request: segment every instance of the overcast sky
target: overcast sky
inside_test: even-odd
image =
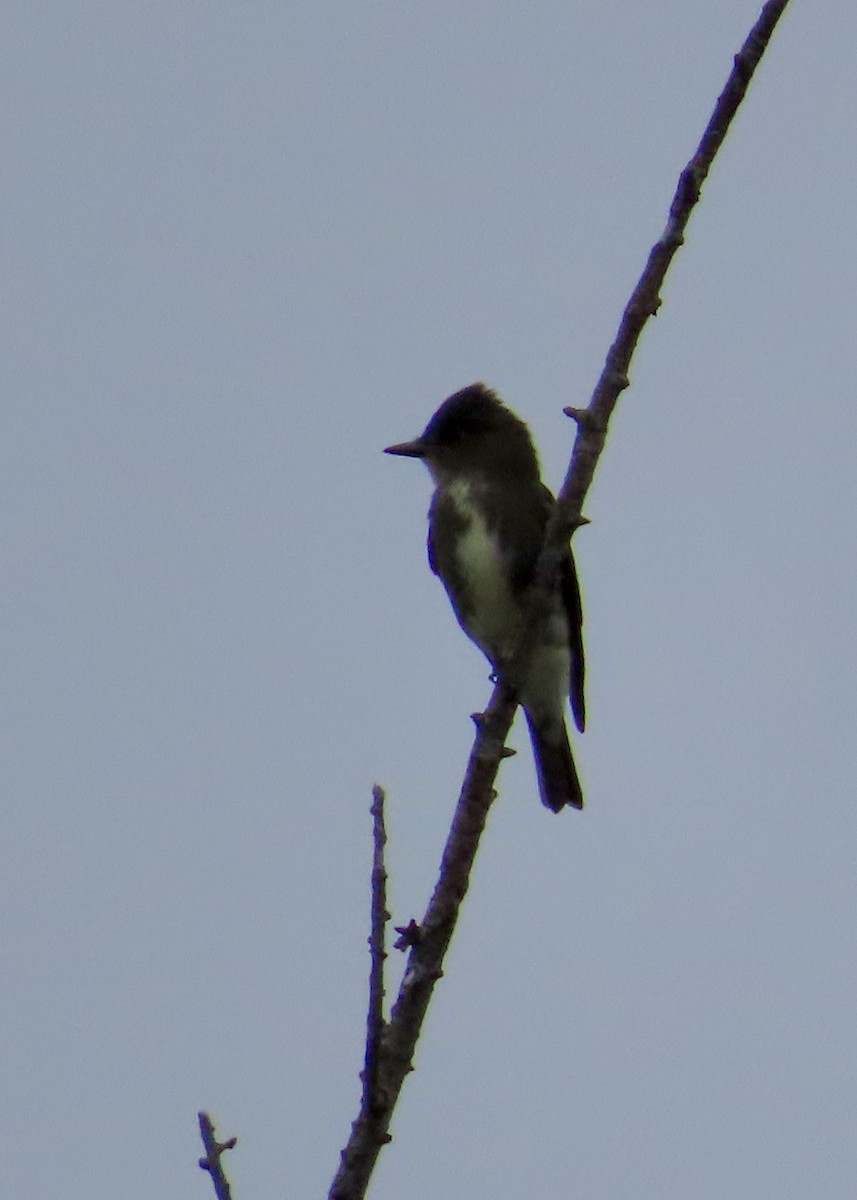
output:
[[[445,395],[481,378],[531,424],[550,485],[562,479],[574,430],[560,409],[587,401],[628,296],[760,0],[617,0],[613,3],[161,2],[10,2],[0,20],[3,103],[2,699],[3,827],[0,842],[0,1178],[14,1200],[214,1196],[198,1165],[197,1109],[240,1140],[227,1165],[239,1200],[324,1196],[357,1107],[366,994],[371,783],[387,786],[394,923],[423,914],[480,708],[491,693],[484,660],[462,635],[424,558],[428,473],[380,450],[416,434]],[[711,176],[624,393],[575,544],[586,607],[589,732],[574,740],[588,807],[554,816],[540,806],[525,732],[518,721],[461,923],[370,1193],[375,1200],[584,1196],[594,1200],[853,1200],[857,1170],[857,868],[855,446],[857,8],[849,0],[792,1]]]

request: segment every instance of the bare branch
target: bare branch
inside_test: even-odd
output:
[[[517,705],[515,691],[501,680],[496,685],[488,707],[476,723],[476,736],[443,857],[438,882],[420,927],[407,926],[402,943],[411,948],[405,973],[388,1025],[384,1029],[376,1071],[375,1095],[380,1107],[369,1115],[362,1110],[354,1125],[329,1194],[329,1200],[362,1200],[381,1146],[390,1139],[388,1130],[396,1100],[412,1062],[413,1053],[436,981],[441,977],[444,956],[453,933],[487,815],[495,795],[494,784]],[[574,529],[584,522],[581,509],[604,445],[610,417],[622,391],[629,386],[629,366],[645,322],[661,307],[660,289],[713,160],[788,0],[769,0],[734,61],[732,71],[695,154],[679,178],[664,232],[651,250],[643,272],[626,307],[588,408],[565,410],[578,426],[569,468],[547,529],[524,626],[508,675],[518,679],[540,623],[545,619],[560,558]]]
[[[383,1014],[385,943],[385,927],[390,915],[386,909],[386,886],[387,876],[384,859],[386,836],[384,816],[385,793],[379,785],[373,786],[373,801],[370,811],[373,818],[373,865],[371,877],[371,931],[369,940],[371,963],[370,972],[366,1048],[362,1077],[363,1089],[361,1116],[368,1121],[383,1108],[378,1082],[381,1041],[385,1027]]]
[[[438,882],[420,927],[408,926],[405,944],[411,947],[399,993],[383,1035],[377,1073],[376,1097],[382,1102],[380,1108],[369,1116],[362,1111],[352,1127],[351,1137],[341,1156],[341,1163],[329,1193],[330,1200],[355,1200],[364,1194],[381,1146],[391,1139],[387,1129],[404,1079],[411,1069],[412,1055],[435,984],[442,974],[442,964],[469,881],[470,872],[490,805],[494,798],[493,783],[503,745],[495,745],[496,714],[488,709],[480,725],[480,731],[470,756],[460,796],[441,863]]]
[[[576,422],[577,429],[569,466],[545,533],[530,597],[530,603],[507,677],[519,678],[539,628],[548,615],[555,576],[570,537],[581,524],[582,506],[604,447],[609,422],[621,392],[629,386],[630,363],[645,324],[661,307],[661,286],[675,254],[684,241],[684,233],[692,211],[700,198],[701,188],[777,24],[789,0],[768,0],[735,59],[729,76],[695,152],[679,177],[663,234],[650,250],[646,265],[625,308],[619,327],[588,406],[584,409],[569,407],[563,411]],[[492,699],[499,701],[498,692],[506,691],[507,700],[514,700],[513,693],[500,681]],[[502,705],[504,719],[509,706]]]
[[[221,1160],[222,1154],[227,1150],[234,1148],[237,1143],[236,1136],[220,1144],[216,1139],[214,1126],[207,1112],[199,1112],[198,1117],[200,1131],[206,1153],[205,1157],[199,1159],[199,1166],[210,1173],[216,1194],[217,1200],[231,1200],[231,1192],[230,1185],[222,1169]]]

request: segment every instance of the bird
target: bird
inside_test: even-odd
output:
[[[386,454],[423,460],[435,484],[428,515],[428,561],[443,584],[459,624],[490,662],[493,676],[501,678],[509,660],[528,588],[532,581],[554,497],[541,480],[538,457],[527,425],[484,383],[475,383],[446,398],[416,439],[386,447]],[[517,691],[530,734],[541,802],[552,812],[583,807],[583,794],[566,729],[565,704],[569,699],[578,731],[585,728],[584,667],[581,593],[570,545],[560,561],[549,611]]]

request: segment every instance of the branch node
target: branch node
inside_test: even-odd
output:
[[[582,408],[571,406],[567,406],[562,409],[564,414],[573,420],[582,428],[587,428],[591,427],[592,415],[588,408]]]
[[[739,51],[734,57],[733,62],[736,73],[739,75],[744,83],[750,78],[751,72],[751,66],[748,61],[747,57],[743,51]]]
[[[238,1140],[237,1137],[233,1137],[221,1143],[215,1143],[215,1151],[211,1159],[208,1157],[203,1157],[198,1160],[199,1167],[202,1169],[212,1173],[219,1169],[218,1161],[221,1155],[226,1151],[235,1148]]]
[[[418,946],[421,942],[423,934],[421,926],[412,918],[406,926],[402,927],[395,927],[395,932],[401,935],[394,943],[394,948],[401,951],[404,951]]]
[[[630,379],[627,373],[619,370],[613,370],[610,375],[610,383],[619,393],[630,386]]]

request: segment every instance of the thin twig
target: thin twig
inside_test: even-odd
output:
[[[673,258],[684,240],[684,232],[707,175],[778,22],[789,0],[768,0],[733,62],[733,67],[696,150],[679,177],[663,234],[650,250],[645,267],[626,306],[618,330],[587,409],[569,408],[563,410],[575,421],[577,429],[569,466],[546,530],[520,638],[508,672],[510,678],[519,678],[538,630],[548,615],[556,574],[570,538],[581,522],[582,507],[605,443],[609,422],[622,391],[629,386],[629,367],[645,324],[661,307],[660,289]],[[514,714],[514,694],[501,681],[492,697],[502,715],[497,733],[505,738],[508,728],[505,724],[512,701],[510,724]],[[506,691],[506,704],[498,693]]]
[[[381,786],[375,785],[373,789],[373,802],[370,810],[373,820],[373,866],[371,876],[371,930],[369,941],[371,964],[370,971],[366,1047],[362,1078],[363,1088],[361,1114],[368,1121],[375,1112],[383,1110],[383,1099],[379,1092],[378,1079],[381,1042],[384,1030],[383,1002],[384,996],[385,929],[389,916],[386,907],[386,886],[387,876],[384,858],[386,839],[384,812],[385,795]]]
[[[215,1128],[207,1112],[199,1112],[198,1117],[200,1132],[206,1153],[204,1157],[199,1160],[199,1166],[210,1174],[214,1187],[217,1200],[231,1200],[231,1192],[230,1185],[223,1171],[221,1160],[222,1154],[227,1150],[234,1148],[237,1143],[237,1138],[233,1137],[222,1143],[217,1142],[215,1134]]]
[[[377,1083],[385,1108],[368,1122],[361,1113],[354,1125],[329,1194],[329,1200],[362,1200],[382,1144],[389,1139],[388,1127],[405,1076],[410,1070],[414,1049],[455,925],[487,814],[494,797],[494,783],[517,704],[515,692],[501,681],[495,687],[487,710],[482,714],[441,864],[439,879],[420,928],[408,930],[406,940],[411,949],[403,980],[382,1040]],[[622,390],[629,385],[628,369],[645,323],[660,307],[660,290],[667,270],[683,238],[684,231],[706,175],[788,0],[769,0],[734,61],[733,69],[693,158],[680,176],[664,233],[651,250],[645,268],[629,301],[588,408],[568,411],[578,426],[569,468],[548,526],[518,646],[508,674],[519,678],[537,630],[549,611],[555,574],[572,532],[581,524],[581,509],[605,442],[608,423]]]
[[[411,948],[399,993],[383,1035],[377,1075],[377,1096],[383,1100],[383,1109],[372,1114],[371,1120],[362,1112],[354,1124],[329,1194],[330,1200],[354,1200],[363,1196],[381,1146],[390,1140],[388,1127],[404,1078],[411,1069],[412,1054],[435,984],[442,974],[441,965],[456,924],[460,906],[468,887],[470,871],[494,793],[493,782],[502,746],[494,747],[490,734],[478,737],[471,753],[461,792],[442,859],[438,882],[421,925],[406,932],[405,941]]]
[[[684,239],[684,232],[714,158],[722,143],[778,21],[787,6],[788,0],[767,0],[757,21],[734,60],[732,70],[710,118],[695,153],[680,175],[670,207],[667,224],[661,237],[651,249],[645,268],[625,308],[616,337],[607,355],[604,367],[587,409],[565,410],[579,424],[571,461],[560,494],[563,509],[555,531],[560,554],[580,512],[604,444],[608,423],[622,390],[628,386],[630,362],[645,324],[661,306],[660,289],[673,258]],[[549,532],[545,540],[554,541]]]

